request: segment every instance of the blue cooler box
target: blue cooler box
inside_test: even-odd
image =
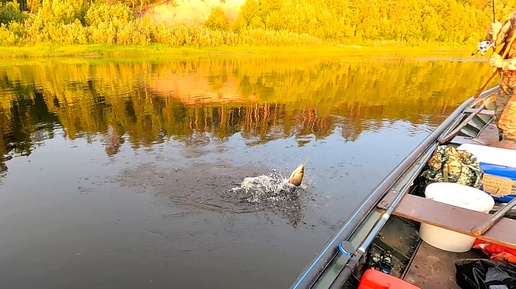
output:
[[[484,173],[483,180],[482,179],[483,186],[483,190],[489,193],[496,201],[501,202],[508,202],[513,199],[516,195],[516,168],[512,167],[480,162],[480,166]],[[501,193],[505,196],[500,196]]]

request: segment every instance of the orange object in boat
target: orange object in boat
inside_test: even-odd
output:
[[[407,282],[394,276],[387,274],[381,272],[373,269],[366,270],[361,279],[359,284],[358,289],[421,289],[421,288]]]
[[[480,249],[488,256],[494,260],[505,261],[516,264],[516,250],[502,245],[494,244],[480,239],[476,239],[473,248]]]

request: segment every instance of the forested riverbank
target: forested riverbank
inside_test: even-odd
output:
[[[326,45],[407,46],[454,46],[474,45],[485,36],[486,28],[492,20],[491,2],[486,0],[433,0],[375,0],[371,1],[357,0],[344,1],[326,0],[287,0],[281,1],[265,0],[157,2],[151,0],[129,1],[100,0],[96,1],[78,0],[38,0],[8,1],[2,0],[0,5],[0,46],[60,46],[101,44],[106,46],[125,45],[146,46],[160,44],[167,47],[276,46],[322,46]],[[504,19],[512,10],[516,1],[496,2],[497,19]]]

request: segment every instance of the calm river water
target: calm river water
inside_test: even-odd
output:
[[[257,58],[243,57],[189,60],[165,59],[54,59],[3,61],[0,67],[0,288],[196,288],[287,288],[328,239],[373,188],[455,108],[479,88],[490,72],[486,62],[471,58],[407,57],[399,56],[377,56]],[[276,172],[285,176],[308,158],[304,182],[295,199],[287,202],[247,203],[232,191],[246,177]]]

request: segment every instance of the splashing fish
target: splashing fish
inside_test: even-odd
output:
[[[293,185],[296,186],[300,186],[302,182],[304,174],[304,170],[306,163],[308,159],[304,162],[304,163],[300,165],[294,170],[290,176],[288,183]]]
[[[303,180],[304,172],[306,161],[293,171],[288,179],[282,176],[275,171],[269,175],[262,175],[255,177],[247,177],[241,182],[240,186],[232,189],[231,191],[241,193],[243,196],[243,200],[250,203],[259,203],[265,201],[269,201],[278,202],[278,200],[285,200],[294,196],[298,196],[299,192],[296,193],[296,188],[300,187]]]

